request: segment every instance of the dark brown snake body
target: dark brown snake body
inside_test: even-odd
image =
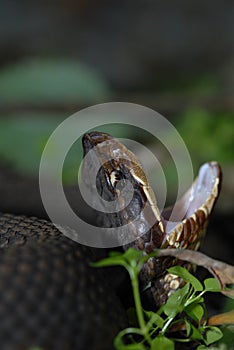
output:
[[[92,250],[73,241],[63,235],[48,221],[5,214],[0,214],[0,350],[26,350],[33,346],[40,346],[45,350],[53,349],[100,350],[111,349],[113,338],[118,330],[126,326],[126,319],[119,300],[106,282],[100,271],[89,266],[94,257]],[[179,225],[168,231],[165,229],[170,210],[165,211],[164,216],[159,214],[154,196],[139,162],[134,155],[116,140],[105,133],[88,133],[82,138],[85,154],[94,146],[107,140],[109,144],[97,157],[109,157],[113,147],[120,150],[120,156],[124,151],[125,159],[117,155],[103,165],[98,175],[97,186],[100,193],[111,200],[119,194],[116,190],[116,176],[118,171],[118,179],[130,179],[134,189],[133,202],[122,212],[112,215],[100,216],[99,222],[107,227],[124,224],[140,213],[146,202],[150,202],[150,208],[147,217],[142,217],[142,223],[156,216],[155,224],[145,235],[138,235],[136,227],[132,227],[132,234],[136,236],[132,245],[137,249],[143,250],[146,254],[156,248],[162,247],[198,249],[209,216],[219,192],[220,180],[220,171],[216,162],[208,166],[211,176],[206,174],[205,178],[214,180],[209,193],[199,206],[185,217]],[[180,282],[166,272],[166,268],[176,262],[171,259],[150,259],[144,266],[140,277],[144,288],[150,281],[150,288],[147,293],[156,305],[165,301],[171,290],[179,288]],[[182,201],[177,204],[180,212],[184,200],[188,199],[189,192]],[[126,155],[130,160],[126,162]]]
[[[113,339],[120,328],[126,326],[124,311],[117,297],[99,270],[92,268],[89,263],[94,260],[93,252],[87,247],[80,245],[61,234],[53,224],[45,220],[5,214],[0,214],[0,221],[0,350],[28,350],[34,346],[39,346],[44,350],[84,350],[89,349],[96,350],[111,350]]]

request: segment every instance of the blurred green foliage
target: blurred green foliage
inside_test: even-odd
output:
[[[29,104],[34,103],[38,104],[43,103],[49,104],[64,103],[92,103],[101,99],[107,99],[110,95],[110,89],[105,80],[99,74],[96,70],[86,66],[76,61],[65,59],[32,59],[17,63],[4,68],[0,72],[0,89],[1,103],[11,103]]]
[[[40,158],[44,147],[48,138],[53,131],[65,117],[57,114],[34,114],[30,113],[26,115],[0,119],[0,159],[4,160],[23,173],[28,172],[33,174],[37,174],[39,167]],[[182,117],[177,119],[176,126],[187,146],[191,156],[196,173],[200,165],[205,162],[213,160],[218,161],[221,165],[228,164],[233,164],[234,158],[233,148],[234,132],[234,118],[227,115],[218,115],[214,116],[203,110],[188,110]],[[80,139],[71,147],[64,164],[64,179],[66,183],[72,183],[77,180],[77,173],[79,164],[81,161],[83,152]],[[110,133],[114,136],[140,140],[141,134],[136,129],[132,131],[130,126],[114,124],[101,127],[95,129]],[[173,163],[168,162],[165,169],[168,186],[171,191],[177,180],[176,170]]]
[[[51,113],[51,107],[58,105],[65,105],[81,103],[88,106],[109,98],[112,94],[110,88],[104,79],[99,75],[97,71],[74,60],[66,59],[46,58],[48,59],[29,59],[3,68],[0,72],[0,106],[5,104],[11,106],[19,104],[23,106],[43,106],[44,112],[29,112],[14,114],[4,114],[0,116],[0,161],[4,160],[21,172],[30,172],[34,175],[38,173],[41,154],[49,136],[58,125],[68,116],[60,113]],[[234,159],[233,147],[234,133],[234,116],[223,113],[214,114],[203,109],[191,108],[176,118],[174,124],[181,135],[191,154],[191,158],[196,172],[201,164],[210,160],[216,160],[222,164],[232,164]],[[100,126],[97,130],[107,132],[116,137],[122,137],[140,141],[147,145],[155,141],[141,130],[130,126],[115,124]],[[81,141],[79,140],[71,148],[64,165],[64,180],[69,183],[77,181],[77,168],[82,158],[82,152]],[[217,82],[211,75],[198,77],[194,80],[175,84],[176,88],[185,88],[192,92],[209,93],[217,90]],[[165,172],[169,190],[173,189],[177,180],[177,174],[173,162],[167,162]],[[86,120],[82,121],[84,127]],[[47,106],[49,112],[45,111]]]
[[[186,111],[178,120],[176,127],[183,139],[191,155],[194,167],[197,169],[202,163],[213,160],[218,161],[221,165],[234,163],[234,154],[233,150],[234,142],[234,116],[223,113],[215,113],[209,112],[203,109],[193,109],[193,108]]]
[[[27,112],[14,113],[10,112],[0,115],[0,159],[8,163],[18,171],[25,173],[38,174],[40,159],[43,149],[49,136],[54,130],[67,116],[57,112],[51,112],[51,107],[62,106],[68,106],[72,104],[91,105],[111,97],[111,91],[109,86],[99,73],[94,69],[81,63],[76,60],[56,58],[40,58],[23,60],[5,67],[0,70],[0,106],[9,106],[12,111],[19,105],[24,108],[25,106]],[[76,149],[74,146],[66,160],[66,164],[64,174],[65,179],[69,180],[74,179],[72,168],[82,159],[82,152],[81,148]],[[43,106],[44,113],[27,111],[27,106],[31,107],[34,106],[33,111],[37,111],[37,107]]]
[[[3,160],[8,163],[14,168],[22,173],[26,172],[34,174],[38,172],[41,154],[48,138],[55,128],[59,123],[59,119],[48,117],[47,119],[45,114],[41,115],[34,115],[30,114],[30,116],[5,118],[0,118],[0,160]]]
[[[197,94],[200,96],[206,96],[221,92],[220,91],[220,84],[217,75],[211,72],[199,74],[192,72],[188,75],[179,75],[176,79],[172,80],[171,79],[166,79],[160,91],[175,93],[181,92],[190,94],[192,93]]]
[[[49,114],[31,114],[12,116],[9,118],[0,118],[0,161],[3,161],[8,164],[14,169],[22,173],[28,173],[34,175],[38,174],[41,155],[49,137],[56,128],[66,117]],[[74,183],[77,181],[78,171],[83,155],[83,151],[80,138],[71,146],[64,162],[63,173],[63,179],[66,184]],[[107,132],[118,137],[128,137],[132,138],[136,137],[140,137],[139,133],[132,133],[130,125],[129,127],[119,124],[111,124],[102,126],[94,129]],[[83,128],[85,124],[85,120],[81,120]],[[50,151],[56,154],[57,150],[55,149]],[[77,130],[77,135],[79,135],[79,130]]]

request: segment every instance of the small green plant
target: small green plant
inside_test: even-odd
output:
[[[144,263],[148,260],[149,256],[146,256],[140,251],[130,248],[125,253],[113,252],[107,258],[95,263],[94,266],[99,267],[118,265],[124,266],[127,270],[130,276],[135,304],[135,309],[129,310],[129,319],[130,327],[123,330],[117,335],[114,341],[115,350],[161,350],[165,349],[170,350],[174,350],[176,342],[183,342],[196,341],[198,345],[198,349],[203,349],[222,338],[222,332],[218,327],[206,325],[204,320],[207,316],[203,295],[207,292],[213,292],[220,291],[219,284],[215,278],[209,278],[204,281],[204,285],[196,278],[184,268],[180,266],[175,266],[168,269],[169,273],[180,276],[186,283],[182,288],[176,291],[170,296],[165,304],[161,306],[157,312],[145,311],[142,307],[140,296],[138,275]],[[173,338],[172,334],[181,334],[170,331],[179,325],[183,325],[185,332],[185,336],[176,338]],[[158,252],[153,252],[150,256],[156,256]]]

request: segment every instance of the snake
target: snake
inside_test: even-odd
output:
[[[100,168],[96,183],[100,195],[107,201],[112,201],[118,198],[118,203],[122,205],[126,204],[124,209],[111,214],[99,215],[99,222],[101,226],[112,227],[127,227],[127,233],[123,228],[123,236],[121,241],[125,250],[131,246],[148,254],[159,248],[168,249],[176,248],[198,250],[204,237],[209,219],[220,192],[222,175],[220,166],[216,161],[207,162],[200,168],[198,176],[183,197],[178,200],[173,207],[166,208],[160,213],[154,193],[149,183],[148,179],[138,158],[127,148],[115,138],[106,133],[93,131],[83,136],[84,153],[85,155],[92,149]],[[154,309],[165,303],[169,295],[182,286],[184,281],[180,278],[167,272],[168,267],[178,264],[192,270],[191,264],[169,258],[160,258],[150,257],[141,270],[140,277],[142,291],[145,291],[143,297],[148,305]],[[133,191],[131,203],[127,205],[120,191],[121,187],[125,187],[127,182],[132,184]],[[87,185],[91,187],[88,174],[93,168],[89,162],[85,177]],[[132,243],[124,245],[124,235],[132,236]],[[133,220],[138,216],[137,226]]]
[[[93,268],[90,263],[98,258],[95,249],[85,246],[69,238],[69,233],[65,235],[51,222],[33,217],[0,213],[0,349],[5,350],[28,350],[38,346],[44,350],[84,350],[108,350],[113,349],[113,339],[119,330],[127,326],[125,309],[102,269]],[[219,165],[215,162],[207,163],[201,167],[197,178],[188,191],[174,206],[175,210],[174,227],[170,219],[173,209],[169,207],[160,213],[155,196],[140,162],[134,154],[115,138],[103,132],[94,131],[84,134],[83,140],[84,157],[92,148],[100,165],[96,179],[96,184],[99,194],[108,201],[115,199],[121,204],[125,204],[118,184],[124,185],[128,180],[132,185],[133,191],[132,199],[128,205],[118,212],[106,214],[102,212],[97,215],[97,225],[107,227],[127,226],[133,241],[123,246],[125,250],[130,246],[147,254],[158,248],[184,248],[197,250],[203,238],[209,217],[220,192],[221,172]],[[184,264],[171,258],[151,258],[143,266],[139,277],[144,291],[142,295],[153,308],[165,302],[170,294],[181,286],[182,281],[167,273],[167,268],[177,263]],[[141,217],[139,226],[133,224],[135,217]],[[184,207],[189,202],[185,215],[181,218]],[[91,186],[88,175],[85,180]],[[92,172],[92,164],[89,164],[89,171]]]

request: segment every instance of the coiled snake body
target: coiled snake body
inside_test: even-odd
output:
[[[127,325],[125,315],[121,304],[99,270],[90,267],[90,263],[94,258],[93,250],[79,244],[64,236],[53,224],[48,221],[6,214],[0,214],[0,350],[25,350],[35,346],[41,346],[43,350],[56,349],[76,349],[103,350],[112,348],[112,340],[117,331]],[[98,191],[111,199],[117,195],[116,176],[118,171],[118,179],[130,179],[135,190],[132,202],[125,211],[114,216],[105,216],[98,221],[108,226],[129,222],[132,216],[136,216],[150,198],[151,210],[148,217],[141,220],[150,220],[150,216],[157,216],[154,226],[143,236],[137,235],[137,227],[131,233],[136,236],[132,245],[138,249],[143,249],[146,253],[158,247],[183,247],[191,249],[197,249],[209,216],[219,192],[220,178],[220,170],[216,163],[208,164],[192,188],[195,196],[202,192],[201,183],[206,189],[206,195],[190,205],[186,215],[178,226],[166,231],[166,221],[170,214],[170,210],[165,211],[164,216],[159,214],[154,196],[143,171],[134,155],[116,140],[104,133],[93,132],[85,135],[83,141],[85,154],[95,145],[108,141],[100,155],[96,149],[97,157],[108,155],[108,160],[102,166],[97,179]],[[165,272],[165,268],[174,262],[166,260],[152,259],[143,267],[141,278],[143,286],[151,282],[151,287],[148,295],[156,305],[164,301],[172,287],[172,280]],[[179,212],[191,194],[191,189],[177,205]],[[109,159],[114,148],[120,151],[110,163]],[[134,166],[134,173],[126,159],[126,155]],[[125,160],[122,159],[125,152]]]
[[[119,328],[123,327],[126,323],[123,310],[118,299],[99,271],[89,266],[90,262],[94,259],[93,252],[87,247],[80,245],[62,235],[52,223],[34,218],[1,214],[0,219],[0,316],[0,350],[27,350],[34,346],[40,346],[44,350],[51,349],[56,350],[77,349],[110,350],[112,346],[112,341]]]

